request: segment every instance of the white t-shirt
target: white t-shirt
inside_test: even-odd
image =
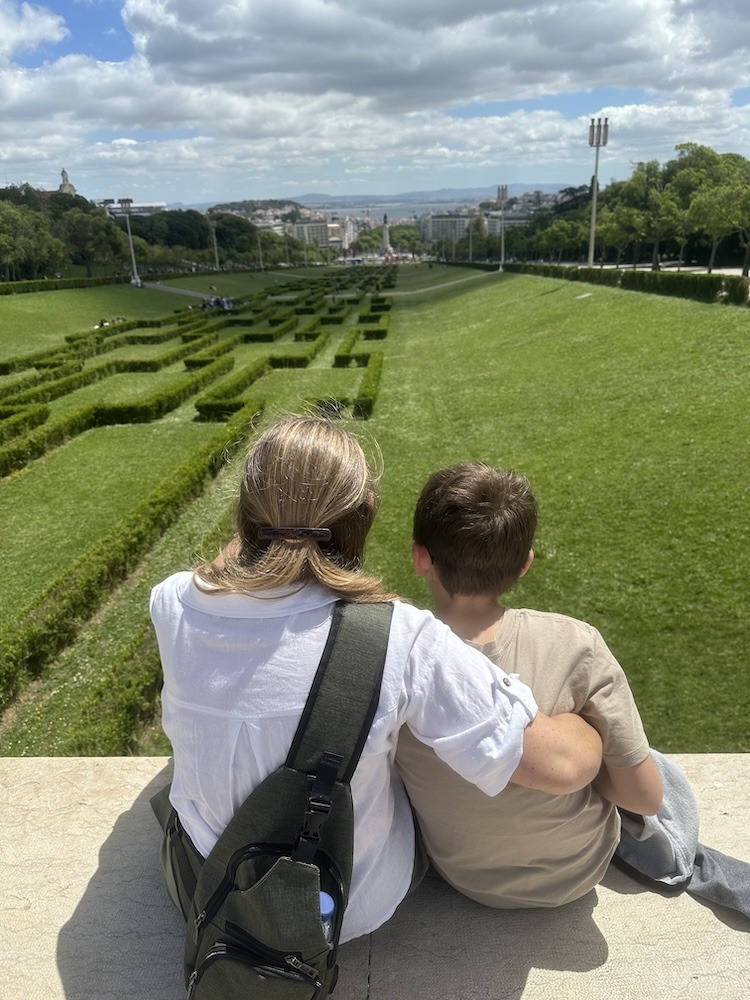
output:
[[[154,587],[151,597],[151,614],[158,640],[164,674],[163,727],[173,746],[174,768],[171,801],[199,852],[206,856],[238,807],[257,784],[284,763],[329,632],[335,596],[317,584],[253,595],[204,593],[195,586],[192,573],[181,571]],[[355,823],[353,880],[342,930],[342,941],[366,934],[383,924],[401,903],[411,881],[414,850],[413,824],[409,802],[393,763],[398,732],[403,723],[463,777],[491,796],[502,791],[521,759],[524,729],[537,713],[531,690],[462,642],[432,614],[395,601],[379,705],[352,784]]]

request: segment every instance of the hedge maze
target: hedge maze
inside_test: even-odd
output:
[[[387,290],[395,284],[395,268],[355,268],[316,280],[288,280],[225,309],[189,307],[154,322],[125,321],[69,336],[57,348],[0,359],[0,500],[5,554],[0,596],[0,712],[67,647],[122,581],[136,570],[163,533],[198,499],[235,450],[242,446],[264,411],[311,409],[366,420],[376,404],[391,305]],[[152,656],[145,666],[133,667],[145,637],[141,633],[125,643],[129,663],[111,663],[92,711],[111,713],[110,737],[61,748],[59,752],[121,753],[129,749],[130,732],[148,703],[152,705],[158,683]]]

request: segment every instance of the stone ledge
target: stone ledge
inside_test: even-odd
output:
[[[0,937],[0,992],[11,1000],[179,1000],[185,996],[181,976],[183,925],[162,887],[157,858],[159,832],[147,800],[169,777],[169,764],[165,758],[3,758],[0,767],[5,804],[0,817],[5,888]],[[651,891],[611,867],[602,884],[582,899],[557,910],[502,911],[487,909],[461,896],[431,876],[385,927],[344,947],[337,1000],[575,1000],[655,1000],[659,998],[733,1000],[750,995],[750,921],[732,911],[706,907],[685,893]],[[750,754],[674,755],[691,780],[701,812],[701,842],[733,856],[750,859]]]

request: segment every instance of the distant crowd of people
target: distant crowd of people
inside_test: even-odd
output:
[[[212,296],[203,298],[200,308],[205,311],[213,309],[218,309],[231,310],[234,306],[234,298],[227,296],[212,295]]]

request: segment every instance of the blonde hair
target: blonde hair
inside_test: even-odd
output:
[[[214,592],[254,593],[315,580],[343,599],[355,602],[372,602],[393,599],[378,579],[362,571],[365,542],[377,509],[376,484],[358,440],[339,423],[323,417],[289,416],[276,421],[257,438],[246,455],[235,514],[236,536],[219,561],[199,567],[197,574]],[[309,537],[260,537],[266,529],[328,529],[325,541]]]

